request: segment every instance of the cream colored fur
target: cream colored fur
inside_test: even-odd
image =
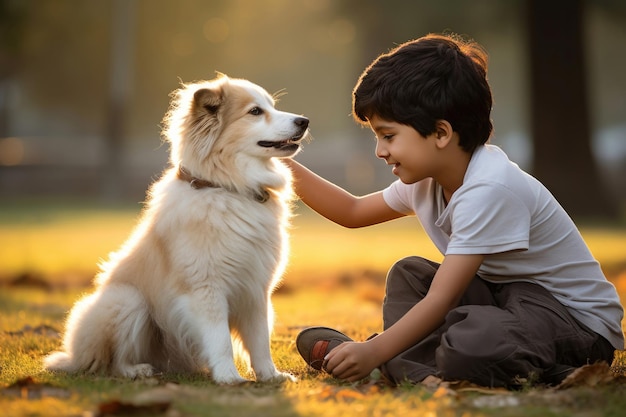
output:
[[[280,380],[293,377],[277,370],[270,355],[270,336],[273,323],[273,311],[270,297],[284,270],[288,253],[287,231],[292,195],[290,171],[278,158],[294,156],[303,133],[307,133],[308,119],[275,109],[273,98],[262,88],[248,81],[220,75],[215,80],[185,85],[174,92],[171,107],[164,120],[164,136],[171,146],[171,165],[151,187],[141,219],[127,242],[102,265],[94,292],[78,301],[71,310],[66,324],[62,351],[50,353],[44,360],[45,368],[56,371],[104,373],[132,378],[149,376],[158,371],[208,372],[216,383],[231,384],[245,381],[236,370],[231,334],[240,339],[257,381]],[[198,179],[212,182],[214,186],[196,189],[176,176],[179,165]],[[270,199],[263,203],[254,199],[265,191]]]

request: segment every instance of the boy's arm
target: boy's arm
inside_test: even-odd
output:
[[[291,169],[293,173],[295,192],[305,204],[321,215],[334,222],[345,227],[353,228],[362,227],[384,222],[404,216],[404,215],[393,210],[386,204],[381,191],[361,197],[354,196],[345,190],[324,179],[292,159],[283,160]]]
[[[328,354],[325,368],[338,378],[356,381],[368,375],[375,368],[386,362],[420,341],[443,324],[445,317],[450,310],[456,307],[483,260],[483,255],[448,255],[444,259],[433,280],[427,295],[412,308],[399,320],[388,329],[374,338],[366,342],[356,343],[343,343]]]

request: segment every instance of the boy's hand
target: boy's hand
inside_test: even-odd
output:
[[[447,255],[436,273],[427,295],[415,305],[399,320],[386,330],[375,337],[365,342],[344,342],[327,354],[323,368],[336,377],[352,382],[357,381],[369,375],[372,370],[396,356],[417,343],[444,323],[446,314],[457,305],[470,282],[474,278],[479,267],[484,259],[484,255]]]
[[[369,342],[344,342],[327,354],[322,368],[337,378],[351,382],[355,382],[368,376],[374,368],[380,365],[377,359],[376,354]]]

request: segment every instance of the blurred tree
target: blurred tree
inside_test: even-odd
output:
[[[618,216],[617,206],[603,186],[591,148],[590,120],[588,104],[584,50],[583,10],[584,0],[527,0],[528,44],[530,67],[531,97],[531,133],[534,149],[533,174],[547,186],[571,215],[575,217],[603,217],[614,218]]]
[[[12,134],[24,137],[73,138],[83,138],[100,136],[105,122],[103,103],[107,93],[110,56],[111,14],[110,2],[86,2],[82,0],[15,0],[26,14],[20,34],[20,66],[14,77],[19,88],[18,113],[11,114],[15,124],[11,128]]]
[[[22,42],[22,32],[26,9],[25,11],[24,3],[17,0],[0,0],[0,138],[7,136],[9,132],[8,121],[8,107],[10,83],[11,79],[16,72],[18,67],[20,51]]]
[[[106,198],[112,199],[121,197],[120,183],[123,179],[122,172],[123,168],[122,161],[126,138],[126,120],[132,88],[132,80],[134,57],[135,41],[136,5],[134,0],[114,0],[112,4],[111,39],[108,105],[108,114],[105,141],[107,155],[104,167],[103,186],[103,191]]]

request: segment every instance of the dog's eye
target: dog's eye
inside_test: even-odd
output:
[[[256,116],[263,114],[263,110],[259,107],[253,107],[249,112],[249,114]]]

